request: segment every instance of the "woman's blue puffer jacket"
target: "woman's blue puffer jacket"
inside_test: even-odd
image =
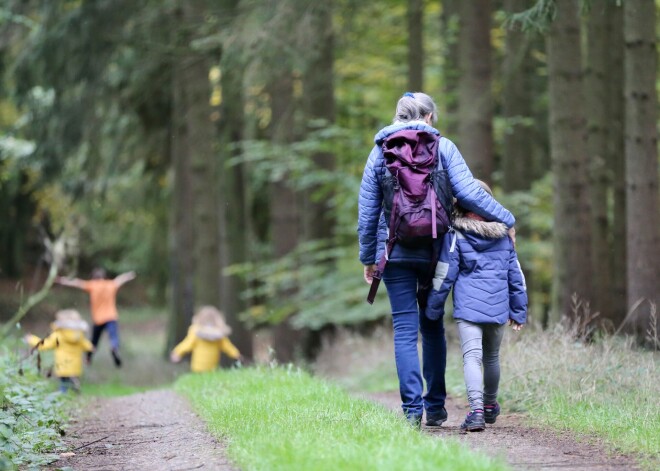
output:
[[[439,131],[422,121],[413,121],[405,123],[398,122],[384,128],[375,135],[375,145],[370,154],[364,171],[359,194],[358,211],[359,259],[364,266],[378,263],[384,251],[387,237],[387,227],[383,211],[383,195],[381,183],[385,168],[385,163],[381,148],[383,141],[393,133],[406,129],[422,130],[440,135]],[[475,180],[456,146],[448,139],[440,137],[438,151],[442,164],[448,171],[453,195],[461,206],[482,216],[488,220],[501,222],[511,228],[515,222],[513,215],[482,189]],[[430,249],[409,249],[396,244],[389,258],[389,262],[418,261],[430,261]]]

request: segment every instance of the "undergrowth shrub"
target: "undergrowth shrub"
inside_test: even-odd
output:
[[[1,347],[0,352],[0,469],[11,469],[29,467],[36,467],[47,464],[57,458],[54,452],[63,447],[62,440],[64,419],[63,402],[60,394],[53,391],[52,385],[41,377],[34,366],[21,363],[17,355]]]

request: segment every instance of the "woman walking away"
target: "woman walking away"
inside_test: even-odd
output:
[[[504,331],[504,326],[507,322],[518,332],[526,321],[527,299],[525,280],[518,261],[513,241],[509,236],[506,226],[498,222],[490,222],[460,206],[456,206],[455,231],[446,236],[436,270],[426,312],[429,319],[441,319],[444,313],[444,304],[453,285],[454,317],[457,321],[464,363],[464,375],[470,407],[470,411],[461,426],[462,431],[483,431],[486,423],[493,424],[500,412],[497,396],[500,376],[499,351]],[[484,182],[479,183],[491,195],[490,189]]]
[[[67,392],[69,388],[73,388],[76,392],[80,392],[80,379],[83,369],[83,352],[92,352],[94,348],[85,335],[89,325],[81,317],[77,310],[70,309],[58,311],[55,316],[55,320],[51,325],[52,333],[43,340],[36,336],[28,334],[24,339],[28,345],[41,351],[55,349],[54,360],[54,375],[60,379],[59,389],[63,393]]]
[[[433,159],[434,171],[423,179],[415,178],[416,164],[400,170],[404,173],[413,173],[411,181],[418,184],[426,182],[427,194],[445,201],[454,196],[462,206],[487,219],[501,222],[510,228],[515,223],[514,217],[487,193],[476,182],[456,146],[431,125],[437,121],[437,108],[432,98],[426,94],[408,92],[398,101],[393,124],[382,129],[375,135],[375,145],[368,158],[360,187],[358,228],[360,260],[364,267],[364,280],[370,284],[379,282],[381,274],[378,267],[384,267],[382,275],[390,300],[394,332],[395,356],[403,412],[410,423],[418,427],[426,409],[426,425],[439,427],[447,418],[445,380],[446,348],[443,318],[429,319],[423,312],[428,293],[423,290],[431,283],[435,264],[432,260],[442,238],[441,227],[435,223],[441,219],[442,208],[432,201],[431,206],[435,241],[431,244],[421,239],[418,244],[412,239],[407,244],[399,243],[391,229],[400,205],[393,203],[392,192],[403,189],[394,163],[396,159],[412,157],[414,161],[418,153],[427,154]],[[417,345],[420,330],[422,339],[423,372],[421,371]],[[422,372],[427,384],[427,392],[423,395]],[[441,184],[443,175],[447,178],[445,195]]]

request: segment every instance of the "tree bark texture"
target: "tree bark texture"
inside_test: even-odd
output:
[[[440,35],[443,41],[443,63],[442,74],[443,82],[442,99],[438,101],[438,107],[444,107],[445,113],[439,117],[438,122],[442,132],[452,139],[456,139],[458,132],[458,86],[460,73],[459,68],[459,57],[458,36],[460,24],[459,17],[460,0],[442,0],[442,8],[440,30]]]
[[[173,60],[172,85],[173,102],[172,111],[172,126],[171,157],[174,179],[171,209],[171,228],[170,233],[171,259],[170,268],[172,300],[170,320],[168,330],[168,351],[179,341],[184,338],[191,321],[195,305],[194,292],[194,263],[190,249],[194,243],[192,208],[193,203],[192,180],[192,171],[188,152],[189,146],[189,138],[185,117],[187,110],[186,88],[184,84],[184,61],[177,55]],[[179,24],[184,16],[180,9],[175,12],[174,25]],[[179,45],[178,29],[173,27],[174,42],[175,47]]]
[[[557,0],[557,15],[551,25],[547,42],[549,78],[549,127],[553,175],[554,205],[554,247],[553,320],[559,321],[561,315],[572,316],[571,296],[576,293],[582,301],[591,301],[591,258],[590,213],[587,176],[588,164],[586,142],[586,125],[583,113],[580,41],[580,32],[577,2],[570,0]]]
[[[243,103],[243,69],[237,61],[232,61],[232,55],[223,54],[221,85],[223,99],[220,110],[219,130],[220,166],[220,204],[221,266],[223,270],[230,266],[246,262],[248,242],[252,236],[249,231],[247,221],[247,211],[248,191],[245,180],[245,165],[241,163],[230,164],[230,160],[240,154],[240,145],[243,135],[244,120]],[[239,313],[245,310],[246,304],[241,298],[241,294],[246,288],[244,280],[238,276],[224,274],[221,279],[220,304],[233,331],[231,340],[246,358],[252,358],[253,343],[252,334],[239,319]]]
[[[271,238],[273,246],[273,254],[275,258],[289,254],[297,247],[301,231],[300,210],[300,202],[297,194],[291,185],[287,174],[282,179],[271,184],[270,216],[271,222]],[[292,71],[284,67],[279,73],[273,77],[269,87],[273,120],[271,124],[271,139],[276,144],[288,144],[294,141],[294,123],[293,114],[294,108]],[[291,326],[287,319],[273,328],[273,346],[277,359],[284,363],[293,361],[297,350],[301,343],[302,333]]]
[[[625,52],[624,66],[626,185],[628,305],[629,310],[640,299],[646,300],[636,310],[631,319],[631,330],[642,337],[649,326],[650,312],[650,302],[658,304],[660,289],[660,265],[657,260],[660,249],[660,221],[658,205],[657,102],[656,82],[657,62],[655,22],[656,14],[655,2],[648,0],[625,0],[624,4],[624,30]]]
[[[193,213],[195,276],[195,299],[198,306],[209,304],[217,307],[219,300],[220,278],[219,235],[218,231],[217,158],[215,154],[215,142],[214,126],[210,119],[211,109],[209,104],[210,90],[208,75],[210,67],[209,61],[205,58],[191,53],[186,59],[184,65],[184,83],[189,101],[186,116],[189,152],[192,170],[192,184],[194,203],[190,209]]]
[[[605,3],[593,3],[587,19],[587,35],[585,59],[584,91],[587,116],[587,141],[589,157],[589,185],[591,208],[591,217],[593,290],[592,309],[600,313],[603,318],[612,319],[610,296],[611,292],[609,237],[610,233],[608,219],[607,197],[610,184],[610,176],[607,155],[608,133],[612,127],[607,110],[609,100],[608,75],[610,68],[608,62],[609,46],[607,34],[607,11]]]
[[[494,166],[494,154],[492,120],[493,116],[493,101],[491,89],[491,44],[490,40],[491,12],[490,0],[461,1],[460,8],[459,57],[460,71],[459,96],[459,148],[475,177],[490,183]]]
[[[186,331],[195,308],[207,304],[218,306],[220,282],[219,236],[218,229],[217,160],[215,154],[215,128],[210,118],[211,110],[209,102],[211,93],[209,79],[210,60],[204,55],[190,49],[190,43],[195,38],[194,25],[200,23],[202,2],[186,2],[176,11],[174,61],[174,97],[173,118],[175,123],[174,142],[172,147],[175,172],[175,236],[174,247],[176,263],[173,292],[175,297],[173,316],[179,317],[173,321],[176,340],[182,338]]]
[[[502,76],[502,112],[507,123],[504,136],[502,160],[503,176],[503,187],[506,192],[518,191],[529,189],[534,178],[534,168],[533,161],[534,153],[533,144],[534,128],[529,123],[533,118],[532,76],[534,72],[532,67],[531,48],[531,37],[515,26],[506,30],[505,47]],[[522,11],[529,6],[527,0],[505,0],[504,8],[507,13],[513,13]]]
[[[611,282],[610,309],[611,319],[615,327],[623,321],[627,310],[627,289],[626,262],[627,244],[623,242],[626,238],[626,181],[624,131],[624,89],[623,72],[624,68],[623,7],[612,2],[608,2],[606,8],[608,47],[607,45],[608,71],[608,97],[606,114],[610,123],[607,134],[607,160],[611,174],[612,210],[613,214],[610,226],[611,235],[609,256],[611,261],[610,270],[612,275]]]
[[[305,119],[310,131],[321,126],[329,126],[335,123],[334,74],[334,39],[332,23],[332,2],[323,2],[313,5],[308,14],[312,15],[311,22],[316,33],[311,47],[312,55],[303,78],[303,84]],[[328,193],[319,194],[321,187],[317,185],[308,192],[304,208],[305,237],[309,240],[330,239],[333,235],[332,231],[335,226],[335,220],[332,205],[332,194]],[[328,152],[317,152],[312,157],[312,161],[317,169],[331,173],[335,167],[335,156]]]
[[[408,24],[408,90],[412,92],[419,91],[424,91],[423,85],[424,65],[423,21],[423,0],[408,0],[407,20]]]

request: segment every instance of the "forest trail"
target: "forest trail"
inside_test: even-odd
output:
[[[234,470],[224,455],[223,445],[209,434],[204,423],[192,411],[186,400],[170,390],[157,390],[116,398],[93,398],[70,427],[67,440],[75,454],[53,462],[54,469],[69,467],[75,470],[165,470],[178,471],[202,469],[225,471]],[[504,414],[484,432],[463,434],[458,428],[468,409],[460,401],[450,398],[447,403],[448,421],[441,427],[423,427],[423,433],[440,437],[450,437],[489,455],[503,457],[514,469],[535,470],[589,470],[606,471],[639,469],[633,458],[624,455],[608,454],[602,446],[577,440],[570,434],[554,433],[525,425],[523,415]],[[363,396],[396,411],[400,411],[400,402],[397,392],[387,393],[370,393]]]
[[[609,471],[636,470],[640,469],[632,457],[607,453],[603,447],[586,441],[576,441],[575,437],[567,433],[554,433],[525,425],[525,416],[515,414],[503,414],[498,417],[496,424],[490,426],[483,432],[462,433],[459,426],[468,411],[467,405],[453,398],[448,398],[447,404],[448,420],[442,427],[423,427],[423,432],[437,437],[451,437],[470,447],[481,451],[489,455],[503,457],[512,468],[526,470],[584,470]],[[371,393],[363,395],[393,410],[400,411],[400,399],[397,392]]]
[[[57,469],[67,467],[77,470],[161,470],[180,471],[197,469],[225,471],[234,470],[224,455],[223,445],[213,438],[202,421],[192,411],[187,401],[171,390],[155,390],[147,392],[114,398],[95,398],[89,401],[79,417],[69,428],[67,441],[75,455],[63,458],[52,464]]]

